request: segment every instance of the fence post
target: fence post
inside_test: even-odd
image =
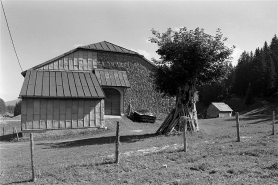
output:
[[[32,177],[32,181],[35,182],[36,181],[35,172],[34,162],[33,158],[34,152],[34,146],[33,137],[33,133],[30,133],[30,142],[31,156],[31,163]]]
[[[5,127],[3,127],[3,137],[5,134],[4,135]]]
[[[180,125],[183,126],[183,136],[184,148],[184,152],[188,151],[187,150],[187,139],[186,135],[187,127],[187,123],[189,119],[189,118],[185,116],[181,116],[180,121]]]
[[[115,149],[115,163],[119,163],[119,144],[120,140],[119,129],[119,121],[117,121],[116,134],[116,142],[115,146],[116,144]]]
[[[19,137],[16,127],[14,127],[14,131],[15,131],[17,137],[17,141],[19,141]]]
[[[183,130],[184,128],[183,132],[184,144],[184,152],[187,152],[187,138],[186,134],[187,128],[187,122],[189,120],[186,120],[185,122],[184,120],[184,125]]]
[[[237,142],[240,142],[240,130],[239,125],[240,127],[239,122],[239,114],[240,113],[236,112],[236,119],[237,133]]]
[[[272,135],[275,135],[275,111],[273,111],[273,115],[272,128]]]

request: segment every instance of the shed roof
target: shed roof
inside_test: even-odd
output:
[[[213,105],[220,111],[233,111],[228,105],[222,102],[219,102],[215,103],[217,102],[212,102],[212,106]]]
[[[53,98],[105,98],[104,94],[96,77],[94,73],[88,72],[77,72],[55,71],[46,71],[28,70],[25,77],[24,82],[22,86],[21,91],[19,97],[32,97]]]
[[[96,75],[99,82],[101,86],[106,86],[123,87],[130,87],[130,84],[127,77],[126,71],[111,70],[107,69],[95,69],[95,75]]]

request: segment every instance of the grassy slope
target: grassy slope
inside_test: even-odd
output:
[[[200,120],[201,132],[188,135],[188,153],[182,152],[182,135],[170,136],[155,136],[151,134],[155,132],[161,122],[153,124],[133,123],[126,119],[121,120],[121,139],[120,152],[122,153],[155,147],[176,146],[172,144],[178,144],[179,148],[170,147],[165,150],[156,153],[144,154],[140,151],[129,155],[122,155],[121,160],[119,165],[111,163],[113,161],[114,145],[114,123],[118,120],[110,120],[110,132],[94,136],[77,138],[72,140],[40,141],[36,142],[35,149],[35,161],[38,180],[36,184],[154,184],[278,184],[278,148],[277,144],[278,138],[277,133],[274,137],[270,135],[271,123],[269,117],[261,116],[253,116],[249,117],[240,117],[242,142],[235,142],[236,139],[235,124],[234,118],[224,119],[208,119]],[[2,184],[20,182],[28,184],[27,180],[31,178],[30,164],[29,159],[29,142],[9,143],[4,142],[0,144],[1,150],[1,168],[0,175]]]

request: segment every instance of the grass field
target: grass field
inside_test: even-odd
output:
[[[236,142],[236,135],[235,118],[204,119],[200,120],[200,132],[188,134],[188,153],[183,153],[182,135],[168,136],[155,136],[154,134],[162,122],[161,120],[154,124],[132,122],[126,118],[120,119],[111,119],[107,120],[109,131],[91,134],[87,130],[86,134],[72,135],[72,138],[64,137],[52,139],[45,137],[35,137],[35,148],[34,159],[37,176],[36,184],[161,184],[278,184],[278,135],[271,136],[271,117],[262,115],[240,117],[241,142]],[[1,142],[1,165],[0,174],[1,184],[35,184],[32,182],[28,182],[31,178],[29,141],[17,142]],[[115,121],[120,121],[121,144],[120,149],[120,164],[114,164]],[[278,132],[276,121],[276,133]]]

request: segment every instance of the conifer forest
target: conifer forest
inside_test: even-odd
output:
[[[232,66],[230,63],[227,67],[227,77],[211,84],[205,85],[198,88],[199,89],[200,101],[207,105],[214,101],[222,101],[231,97],[232,96],[236,96],[240,98],[245,99],[245,104],[252,104],[252,99],[259,98],[271,98],[277,96],[278,88],[278,42],[277,35],[273,35],[275,36],[271,39],[270,45],[266,40],[261,47],[257,47],[254,51],[244,51],[241,55],[236,66]]]

